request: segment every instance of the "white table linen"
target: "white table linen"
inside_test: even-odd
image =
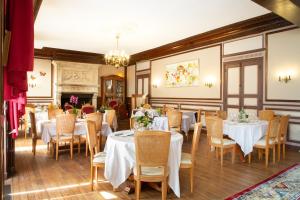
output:
[[[49,120],[45,121],[40,124],[41,128],[41,138],[44,142],[45,143],[49,143],[51,139],[52,136],[53,138],[56,134],[56,121],[54,120]],[[75,125],[74,135],[86,135],[87,131],[86,130],[86,125],[85,120],[80,120],[76,122]],[[101,130],[102,135],[107,136],[112,133],[112,131],[107,122],[103,122],[102,125],[102,132]]]
[[[155,130],[160,130],[167,131],[168,129],[168,118],[166,117],[155,117],[152,124],[152,129]],[[182,123],[181,130],[183,131],[187,134],[189,131],[191,124],[190,120],[191,121],[189,116],[183,115],[182,118]]]
[[[132,172],[135,166],[135,148],[134,139],[133,135],[129,136],[115,136],[121,134],[133,134],[133,131],[127,130],[116,132],[108,136],[106,143],[105,149],[106,155],[104,175],[107,180],[116,188],[124,182],[125,182]],[[170,147],[168,165],[169,163],[169,179],[168,181],[169,185],[176,195],[178,197],[180,197],[179,166],[180,168],[181,155],[183,139],[183,135],[176,133],[172,133]]]
[[[116,131],[118,127],[117,117],[115,114],[115,117],[113,119],[113,123],[112,124],[114,131]],[[103,122],[107,122],[107,113],[105,110],[105,113],[103,115]]]
[[[183,115],[185,115],[191,118],[190,119],[191,124],[195,124],[196,122],[195,112],[196,113],[195,111],[182,111]]]
[[[257,141],[263,137],[266,133],[268,126],[268,122],[266,121],[261,121],[245,123],[231,122],[233,121],[224,120],[224,124],[223,129],[224,134],[229,136],[232,139],[238,144],[240,145],[241,149],[244,153],[245,156],[249,154],[249,153],[253,151],[253,147]]]

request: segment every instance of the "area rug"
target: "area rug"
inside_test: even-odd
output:
[[[262,200],[266,199],[271,200],[269,199],[280,200],[300,200],[300,163],[298,163],[285,169],[263,181],[248,188],[232,196],[225,199],[226,200]]]

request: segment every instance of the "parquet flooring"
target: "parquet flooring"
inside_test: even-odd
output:
[[[99,170],[99,182],[96,191],[90,191],[89,179],[90,177],[89,158],[85,157],[83,149],[81,154],[74,154],[74,159],[70,160],[69,152],[60,153],[58,162],[47,153],[46,146],[39,140],[36,157],[31,152],[31,139],[24,140],[21,136],[16,141],[16,169],[17,173],[11,178],[6,181],[12,185],[12,193],[9,195],[16,200],[57,199],[101,199],[105,200],[112,199],[135,199],[134,194],[128,195],[124,191],[114,192],[111,185],[104,179],[102,170]],[[300,154],[297,149],[288,148],[286,159],[276,163],[275,165],[271,164],[268,168],[265,168],[263,160],[259,161],[254,153],[253,160],[251,164],[241,162],[237,156],[235,164],[231,164],[230,155],[224,157],[224,166],[220,167],[220,161],[215,158],[215,153],[209,151],[206,139],[206,134],[201,134],[200,143],[197,155],[197,161],[195,175],[195,186],[193,195],[190,193],[189,178],[189,172],[182,170],[180,173],[181,199],[195,200],[206,199],[223,199],[248,187],[295,163],[300,162]],[[141,199],[161,199],[161,193],[145,186],[141,193]],[[183,151],[188,152],[191,147],[191,141],[185,141],[183,145]],[[168,195],[168,199],[177,199],[173,193]],[[123,122],[122,128],[126,129],[127,123]]]

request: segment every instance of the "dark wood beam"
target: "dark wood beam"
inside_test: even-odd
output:
[[[104,55],[102,54],[93,53],[87,52],[77,51],[62,49],[45,47],[41,49],[36,49],[34,50],[34,54],[35,58],[40,58],[44,59],[57,60],[65,61],[78,62],[86,63],[99,64],[105,64]]]
[[[33,0],[34,2],[34,21],[35,21],[39,11],[41,5],[43,0]]]
[[[226,26],[210,31],[203,33],[181,40],[171,43],[152,49],[148,50],[132,55],[131,58],[130,64],[134,64],[138,61],[152,59],[189,50],[206,46],[241,37],[253,34],[258,34],[262,32],[274,29],[292,25],[291,23],[287,21],[275,14],[272,13],[253,18]]]
[[[252,1],[269,10],[275,13],[283,18],[300,27],[300,0],[252,0]]]

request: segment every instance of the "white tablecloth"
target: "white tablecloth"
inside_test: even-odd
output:
[[[116,131],[118,127],[117,118],[116,114],[115,117],[113,119],[113,123],[112,124],[114,131]],[[105,113],[103,115],[103,122],[107,122],[107,113],[105,110]]]
[[[160,130],[167,131],[168,129],[168,118],[166,117],[155,117],[152,124],[152,129],[155,130]],[[190,120],[191,121],[189,116],[183,115],[182,118],[182,123],[181,130],[183,131],[187,134],[189,131],[191,124]]]
[[[121,184],[126,181],[132,172],[135,166],[135,148],[134,139],[133,135],[125,137],[117,136],[113,136],[116,134],[125,133],[125,134],[130,132],[130,129],[125,131],[119,131],[112,134],[108,136],[106,143],[105,149],[106,155],[104,177],[114,186],[112,187],[116,188]],[[183,139],[183,135],[176,133],[172,133],[171,138],[170,148],[169,155],[169,181],[168,179],[169,185],[176,195],[178,197],[180,197],[179,166],[180,168],[181,154]]]
[[[191,124],[195,124],[196,123],[196,119],[195,114],[197,112],[191,111],[182,111],[183,115],[185,115],[191,118],[190,119]]]
[[[51,120],[46,120],[48,121],[45,121],[40,124],[41,128],[41,137],[44,142],[45,143],[49,143],[52,137],[56,135],[56,124],[55,120],[49,121]],[[75,126],[74,135],[84,135],[87,133],[86,130],[86,125],[84,120],[81,120],[77,122],[76,121]],[[102,132],[101,130],[102,135],[107,136],[112,133],[112,131],[107,122],[103,122],[102,125]]]
[[[224,124],[223,129],[224,134],[229,136],[232,139],[238,144],[240,145],[241,149],[244,153],[244,155],[246,155],[253,151],[253,148],[254,144],[266,134],[268,123],[267,121],[261,121],[245,123],[232,122],[227,120],[224,120]]]

